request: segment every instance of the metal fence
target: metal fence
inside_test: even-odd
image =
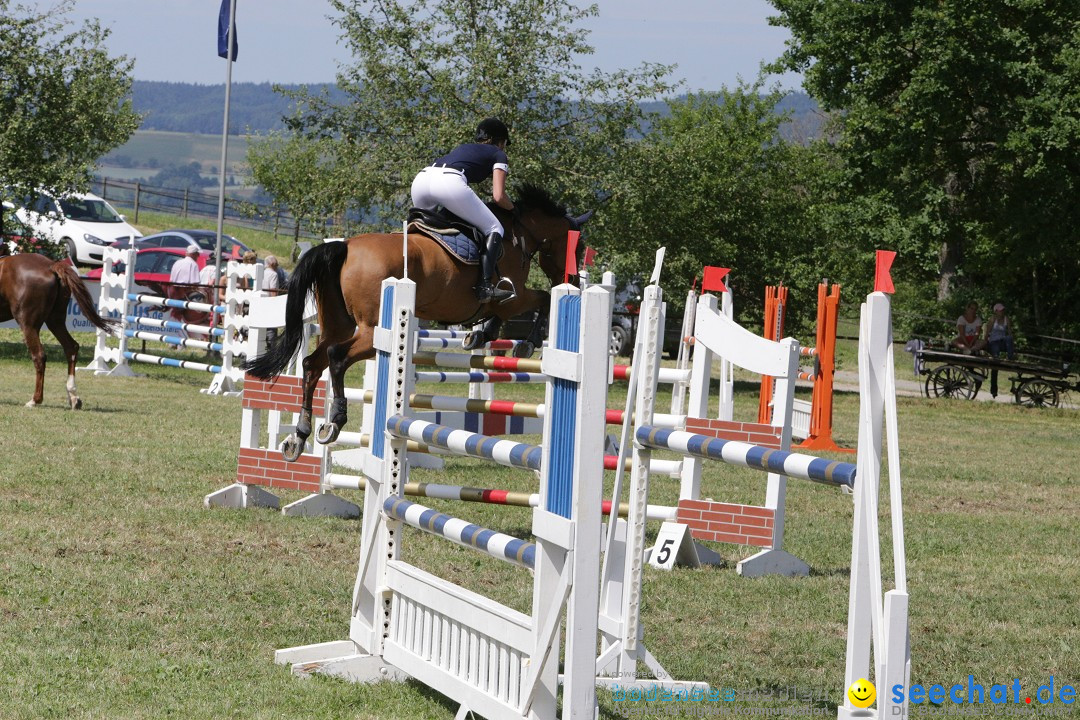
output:
[[[140,211],[176,214],[183,218],[191,217],[217,219],[219,196],[190,189],[174,189],[150,186],[140,182],[128,182],[105,178],[95,178],[91,184],[91,191],[114,204],[131,210],[133,222],[138,223]],[[300,221],[289,211],[277,207],[226,196],[224,211],[225,221],[232,225],[273,233],[276,237],[280,235],[290,236],[295,240],[302,238],[319,238],[334,234],[331,224],[328,220],[319,232],[312,232],[310,222]]]

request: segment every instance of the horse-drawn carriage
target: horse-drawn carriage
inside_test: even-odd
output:
[[[974,399],[986,380],[991,379],[991,393],[997,395],[998,374],[1005,373],[1010,383],[1009,391],[1017,404],[1030,407],[1056,407],[1060,404],[1062,395],[1071,390],[1080,390],[1080,372],[1071,368],[1069,363],[1045,357],[1025,354],[1018,359],[996,358],[981,354],[965,354],[951,348],[927,345],[918,340],[912,348],[916,374],[926,376],[924,390],[927,397]]]

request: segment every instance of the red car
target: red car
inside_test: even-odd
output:
[[[160,296],[187,299],[200,302],[212,302],[213,288],[206,286],[196,286],[173,289],[170,284],[170,275],[173,265],[186,255],[186,248],[160,247],[138,249],[135,262],[134,279],[136,284],[148,288],[151,294]],[[209,319],[208,313],[197,311],[184,311],[184,321],[199,324],[206,324]],[[201,250],[196,260],[201,271],[210,261],[213,253]],[[87,278],[99,281],[104,268],[95,268],[86,274]],[[123,263],[114,266],[114,272],[122,274],[125,270]]]

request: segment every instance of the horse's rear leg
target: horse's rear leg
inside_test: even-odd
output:
[[[82,409],[82,402],[76,393],[75,370],[79,349],[79,345],[70,334],[66,326],[66,301],[62,306],[62,313],[54,313],[47,321],[47,326],[61,344],[68,364],[68,376],[66,384],[66,389],[70,408],[74,410]]]
[[[32,408],[42,403],[46,362],[45,352],[40,340],[40,326],[29,323],[24,324],[20,323],[24,338],[35,368],[36,377],[34,393],[31,400],[25,406]]]
[[[313,400],[316,388],[323,372],[327,366],[327,349],[331,342],[325,338],[302,362],[303,370],[303,395],[298,419],[296,423],[294,432],[281,443],[281,451],[286,461],[291,462],[295,461],[303,451],[307,440],[312,432],[312,422]]]
[[[319,427],[316,439],[320,444],[328,444],[334,442],[347,421],[347,410],[348,404],[344,394],[344,374],[356,362],[374,357],[375,352],[373,341],[374,331],[373,327],[361,324],[354,335],[348,340],[328,347],[328,356],[333,399],[328,421]]]

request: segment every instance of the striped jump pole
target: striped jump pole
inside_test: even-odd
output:
[[[463,344],[463,340],[458,338],[441,338],[419,337],[416,344],[417,351],[426,351],[446,349],[462,349]],[[483,344],[482,349],[493,350],[511,350],[521,343],[521,341],[508,339],[496,339]]]
[[[504,400],[486,400],[462,397],[415,393],[409,399],[411,408],[437,411],[474,413],[534,418],[545,418],[545,405],[541,403],[532,403]],[[652,423],[656,426],[674,428],[683,427],[686,417],[666,414],[654,414]],[[605,409],[605,424],[623,424],[624,411],[617,409]],[[372,390],[366,390],[361,395],[363,402],[368,403],[372,402],[376,393]],[[355,395],[346,391],[346,398],[355,399]]]
[[[225,329],[218,327],[212,327],[190,323],[131,315],[128,315],[123,318],[128,324],[137,324],[142,326],[156,328],[186,332],[195,332],[217,337],[221,337],[225,335]]]
[[[451,338],[462,339],[471,332],[470,330],[458,329],[450,329],[422,328],[417,330],[417,338]]]
[[[442,352],[417,352],[413,357],[414,364],[418,366],[438,366],[456,369],[479,369],[534,373],[541,373],[541,360],[537,359],[496,356],[465,355],[460,353]],[[659,372],[659,381],[665,383],[679,382],[686,379],[688,373],[677,369],[665,368]],[[612,376],[614,380],[629,380],[631,365],[615,364]]]
[[[427,445],[444,449],[455,453],[489,460],[501,465],[523,469],[540,470],[542,447],[487,436],[462,430],[458,430],[437,424],[400,415],[393,415],[387,419],[386,428],[393,437],[410,439]]]
[[[147,294],[129,293],[127,297],[130,301],[141,304],[162,307],[166,307],[205,312],[212,312],[224,314],[228,308],[223,305],[215,305],[207,303],[166,298]]]
[[[649,469],[651,473],[671,477],[680,477],[683,465],[682,461],[651,458],[649,462]],[[347,445],[363,448],[371,448],[371,436],[367,433],[347,431],[342,431],[339,435],[337,442],[342,445]],[[406,450],[411,453],[428,454],[452,454],[451,450],[437,446],[429,445],[413,440],[409,440]],[[618,466],[618,455],[603,455],[603,469],[607,471],[615,471]],[[633,459],[626,456],[623,463],[624,469],[628,471],[632,469]],[[344,488],[357,489],[355,483],[335,486]],[[474,434],[470,431],[458,430],[453,431]]]
[[[405,496],[517,507],[539,507],[540,493],[429,483],[406,483],[402,492]],[[364,491],[366,487],[366,478],[361,475],[349,475],[330,473],[327,479],[331,488]],[[671,521],[675,519],[677,508],[669,506],[649,505],[647,512],[648,519],[652,521]],[[625,517],[629,511],[629,504],[621,501],[618,510],[619,517]],[[604,515],[610,513],[612,501],[606,498],[602,503],[601,510]]]
[[[187,347],[220,352],[222,351],[223,347],[221,343],[197,340],[179,336],[169,335],[138,330],[125,330],[124,333],[127,337],[137,339],[159,342],[179,347]]]
[[[123,357],[129,360],[145,363],[207,372],[216,374],[221,372],[222,368],[218,365],[213,365],[186,360],[182,360],[128,351],[123,351]]]
[[[539,384],[547,381],[547,377],[541,373],[525,372],[501,372],[479,371],[446,372],[438,371],[416,371],[415,376],[415,382],[422,383],[457,384],[510,383],[518,383]]]
[[[731,464],[837,486],[855,487],[856,464],[828,460],[810,455],[766,448],[756,445],[652,426],[644,425],[636,429],[635,438],[642,447],[654,449],[668,449],[702,458],[722,461]]]
[[[502,533],[496,532],[400,498],[390,497],[384,501],[383,510],[390,517],[400,521],[407,525],[447,539],[461,546],[471,548],[531,570],[535,567],[536,545]]]
[[[480,369],[510,371],[520,371],[536,373],[542,373],[541,360],[537,359],[496,356],[467,355],[459,353],[444,352],[418,352],[413,355],[413,364],[417,366],[437,366],[458,369]]]

